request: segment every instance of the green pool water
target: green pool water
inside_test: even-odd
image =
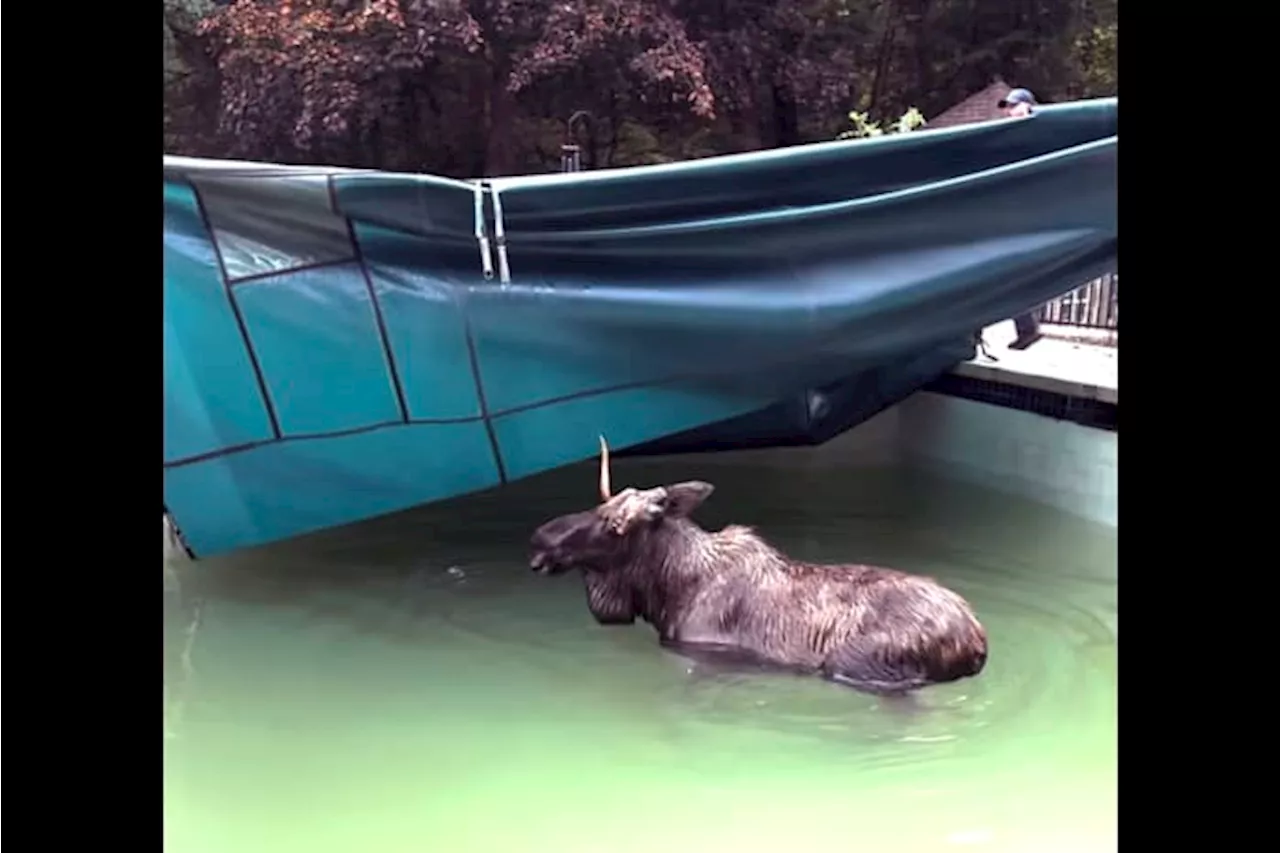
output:
[[[895,468],[788,471],[785,465],[746,462],[710,467],[698,458],[616,461],[614,484],[650,485],[701,476],[719,487],[697,517],[711,529],[729,522],[749,524],[799,558],[877,563],[932,575],[969,597],[990,632],[990,665],[978,679],[927,690],[910,713],[822,681],[791,676],[699,677],[657,645],[650,627],[604,628],[592,622],[578,577],[538,578],[525,565],[525,542],[539,521],[593,502],[594,470],[578,466],[487,494],[247,553],[176,567],[179,589],[166,594],[165,838],[171,853],[462,853],[654,853],[846,850],[1106,851],[1116,849],[1116,532],[1047,508]],[[184,631],[199,604],[199,624],[184,665]]]

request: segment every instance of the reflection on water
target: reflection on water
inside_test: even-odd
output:
[[[645,485],[703,476],[719,487],[698,515],[704,526],[749,523],[798,558],[885,564],[934,576],[970,598],[990,632],[991,658],[982,677],[922,692],[914,711],[881,706],[875,698],[795,675],[691,676],[684,661],[658,649],[650,627],[603,628],[591,621],[578,577],[537,578],[525,566],[525,542],[539,521],[592,502],[595,474],[584,466],[526,481],[504,490],[262,550],[180,567],[182,598],[203,601],[202,622],[182,679],[183,613],[172,609],[166,648],[167,701],[182,710],[167,720],[165,806],[167,849],[176,853],[419,853],[431,851],[598,853],[797,849],[1091,851],[1115,849],[1116,569],[1115,531],[975,488],[890,470],[824,472],[742,462],[728,467],[690,458],[617,461],[614,482]]]

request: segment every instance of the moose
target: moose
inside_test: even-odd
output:
[[[627,488],[612,494],[608,443],[600,436],[599,506],[558,517],[540,526],[531,537],[530,568],[538,574],[552,577],[577,568],[584,579],[588,608],[601,625],[631,625],[638,618],[654,626],[661,645],[692,660],[723,660],[818,676],[868,694],[903,696],[924,687],[979,675],[989,654],[986,632],[967,601],[932,579],[876,566],[815,564],[790,559],[749,527],[733,524],[709,533],[689,517],[715,489],[709,482],[690,481],[646,489]]]

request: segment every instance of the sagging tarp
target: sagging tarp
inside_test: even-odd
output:
[[[165,504],[197,556],[261,544],[496,485],[592,456],[601,432],[619,450],[681,434],[718,446],[822,440],[924,384],[972,353],[971,333],[1115,268],[1117,99],[1048,106],[1029,118],[641,168],[467,182],[422,175],[165,158]],[[814,388],[824,388],[824,408],[811,405]]]

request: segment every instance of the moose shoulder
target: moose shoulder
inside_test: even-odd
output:
[[[930,579],[872,566],[811,564],[790,559],[749,528],[733,524],[715,533],[704,530],[688,517],[713,492],[713,485],[695,481],[644,490],[629,488],[611,493],[607,446],[601,438],[600,506],[549,520],[532,535],[531,568],[544,575],[557,575],[574,568],[582,571],[591,612],[601,624],[630,624],[638,617],[654,626],[663,643],[677,648],[725,650],[766,664],[807,671],[870,693],[899,693],[980,674],[987,659],[987,634],[965,599]]]

